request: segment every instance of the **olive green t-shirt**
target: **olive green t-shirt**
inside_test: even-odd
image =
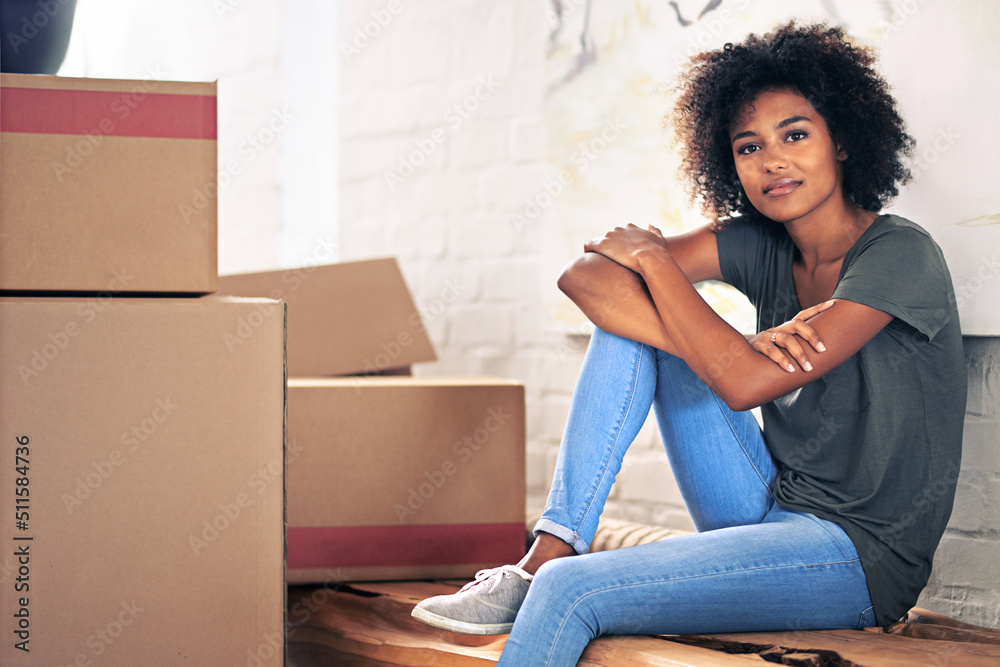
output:
[[[813,514],[841,525],[854,543],[861,559],[879,625],[894,623],[912,607],[930,575],[933,555],[951,513],[959,470],[967,386],[967,376],[955,296],[950,275],[939,247],[921,227],[896,215],[880,215],[846,254],[833,296],[879,309],[895,318],[856,354],[822,377],[762,407],[764,437],[779,469],[772,493],[781,505]],[[764,227],[736,220],[716,236],[724,280],[743,292],[756,307],[758,332],[786,322],[800,311],[791,270],[797,250],[782,226]]]

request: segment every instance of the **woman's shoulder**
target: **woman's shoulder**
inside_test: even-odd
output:
[[[941,256],[940,248],[927,230],[911,220],[895,214],[881,214],[872,223],[855,244],[850,255],[856,256],[873,247],[879,247],[882,252],[893,251],[903,253],[916,252],[922,255],[930,254],[936,256]]]

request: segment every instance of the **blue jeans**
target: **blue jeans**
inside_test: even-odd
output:
[[[574,394],[546,509],[534,530],[552,534],[572,545],[579,555],[550,561],[537,571],[498,665],[574,665],[590,640],[604,634],[674,634],[865,627],[876,623],[864,573],[853,543],[837,524],[777,505],[770,491],[777,470],[753,414],[733,411],[693,373],[683,360],[642,344],[598,330],[593,335]],[[698,533],[652,544],[597,553],[587,553],[605,502],[628,447],[645,420],[652,404],[672,469]]]

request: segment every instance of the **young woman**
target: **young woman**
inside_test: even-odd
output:
[[[596,325],[575,392],[546,509],[535,528],[536,540],[521,563],[483,572],[459,593],[424,600],[413,612],[419,620],[454,631],[486,634],[511,632],[500,665],[573,665],[590,639],[603,634],[661,634],[861,627],[895,622],[913,605],[930,574],[932,557],[950,514],[959,466],[966,387],[965,365],[954,293],[942,253],[926,232],[911,221],[879,212],[910,176],[902,161],[913,145],[869,51],[851,44],[839,28],[793,24],[695,57],[682,77],[679,100],[670,119],[684,146],[684,172],[712,225],[669,239],[653,228],[619,227],[586,245],[584,255],[567,266],[558,284]],[[698,533],[644,546],[591,554],[587,550],[623,455],[653,406],[670,463]],[[757,308],[757,335],[748,340],[717,316],[691,286],[702,280],[723,280],[745,293]],[[762,406],[763,433],[747,409]]]

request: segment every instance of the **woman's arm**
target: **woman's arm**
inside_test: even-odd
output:
[[[615,334],[654,346],[677,356],[677,349],[667,332],[645,283],[636,272],[596,252],[585,252],[582,256],[569,263],[560,276],[558,286],[584,313],[596,326]],[[666,238],[653,229],[653,235],[662,246],[668,250],[690,283],[722,278],[715,234],[706,226],[682,235]]]
[[[603,254],[627,269],[633,270],[644,283],[649,293],[653,310],[659,319],[663,338],[671,343],[671,353],[684,359],[696,374],[704,381],[734,410],[745,410],[763,404],[814,381],[854,354],[891,320],[892,316],[871,307],[842,300],[810,319],[809,324],[826,346],[826,352],[818,353],[805,349],[813,370],[789,372],[767,357],[757,352],[745,338],[715,313],[695,290],[685,272],[666,247],[647,231],[631,226],[614,230],[601,239],[588,244],[586,249]]]

